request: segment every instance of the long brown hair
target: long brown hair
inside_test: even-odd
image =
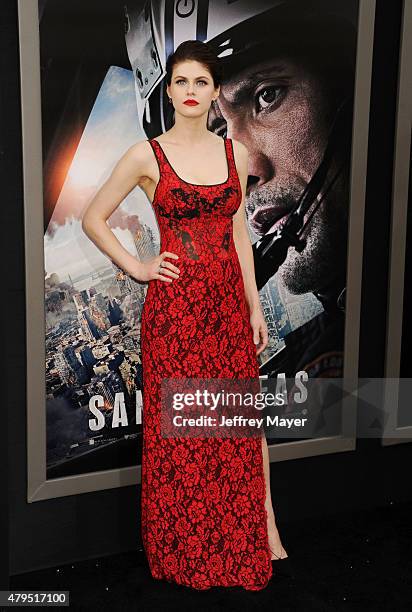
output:
[[[170,87],[174,67],[181,62],[189,60],[194,60],[200,63],[206,67],[212,76],[215,89],[220,85],[223,77],[222,65],[217,56],[207,43],[197,40],[186,40],[179,45],[174,52],[169,55],[166,62],[166,82]]]

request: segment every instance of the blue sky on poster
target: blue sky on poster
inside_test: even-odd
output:
[[[109,176],[115,164],[130,146],[146,137],[140,129],[138,123],[135,91],[132,71],[113,66],[108,71],[91,112],[54,210],[45,239],[44,247],[45,259],[45,269],[48,274],[56,272],[62,281],[67,280],[68,274],[73,278],[110,263],[107,257],[103,255],[84,233],[81,227],[81,215],[95,193]],[[138,215],[140,220],[157,231],[157,224],[149,200],[138,186],[125,199],[119,208],[124,215]],[[132,236],[128,229],[113,228],[114,233],[121,242],[131,253],[135,253]]]

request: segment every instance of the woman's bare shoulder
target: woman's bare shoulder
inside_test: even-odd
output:
[[[129,166],[135,169],[135,175],[138,182],[145,182],[147,178],[152,179],[153,171],[155,160],[152,148],[147,138],[146,140],[138,141],[129,147],[123,156],[123,158]]]
[[[233,147],[235,154],[235,155],[239,157],[239,159],[248,157],[248,150],[246,146],[241,142],[232,138]]]
[[[248,163],[248,150],[246,146],[241,142],[237,140],[232,139],[233,148],[235,163],[239,173],[247,173]]]
[[[144,139],[146,140],[139,141],[130,146],[125,155],[129,156],[132,160],[143,164],[153,159],[153,151],[148,139]]]

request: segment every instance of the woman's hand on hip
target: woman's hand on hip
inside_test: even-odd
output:
[[[178,255],[172,252],[164,251],[162,253],[144,262],[138,262],[136,259],[136,270],[130,270],[129,272],[131,276],[140,281],[160,280],[166,282],[172,282],[174,278],[179,278],[180,269],[165,258],[168,258],[178,259]]]

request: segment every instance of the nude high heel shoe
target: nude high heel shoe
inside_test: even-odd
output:
[[[293,570],[292,564],[289,558],[289,556],[285,557],[278,556],[275,552],[270,549],[271,551],[277,558],[271,560],[272,566],[273,574],[291,578],[296,578]]]

